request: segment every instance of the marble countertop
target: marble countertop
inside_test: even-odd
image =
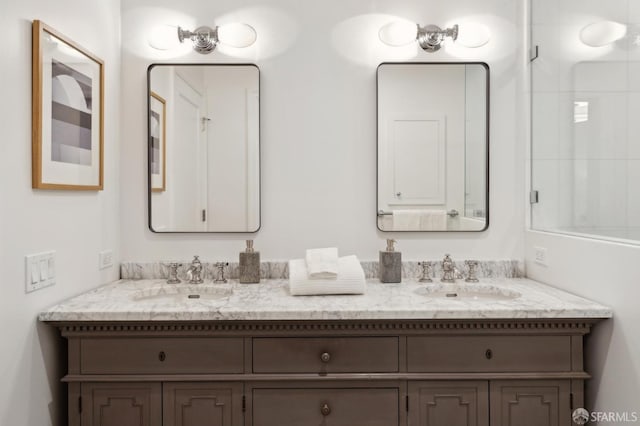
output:
[[[398,284],[384,284],[376,280],[368,280],[365,295],[315,296],[290,296],[286,279],[262,280],[261,284],[240,284],[233,279],[227,284],[208,283],[197,285],[182,284],[170,285],[159,279],[122,280],[107,284],[65,301],[39,314],[39,320],[57,322],[82,321],[193,321],[216,320],[366,320],[389,319],[525,319],[552,318],[607,318],[612,316],[612,310],[600,304],[532,280],[519,278],[483,279],[478,284],[457,283],[460,287],[501,294],[500,298],[473,298],[458,298],[429,294],[427,289],[439,286],[447,292],[457,285],[436,283],[427,285],[413,280],[406,280]],[[200,294],[202,298],[188,298],[192,294]]]

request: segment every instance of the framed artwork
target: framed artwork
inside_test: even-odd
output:
[[[32,26],[33,35],[32,66],[32,187],[39,189],[95,190],[103,190],[104,112],[104,64],[102,60],[39,20],[34,20]]]
[[[149,140],[150,146],[150,161],[151,191],[156,192],[165,191],[166,187],[166,101],[156,93],[150,92]]]

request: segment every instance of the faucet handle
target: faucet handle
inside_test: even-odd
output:
[[[217,269],[217,275],[214,281],[214,283],[225,283],[228,281],[227,280],[224,276],[224,271],[225,267],[229,265],[228,262],[218,262],[214,265]]]
[[[177,273],[178,268],[182,266],[182,263],[172,262],[165,266],[167,266],[169,270],[168,271],[168,275],[167,284],[177,284],[181,282],[181,280],[177,277],[178,271]]]
[[[432,278],[431,278],[433,274],[432,270],[433,262],[429,261],[421,261],[423,262],[418,262],[418,265],[422,267],[422,274],[419,280],[419,282],[424,282],[428,283],[433,282]]]
[[[477,277],[477,267],[479,263],[478,261],[474,260],[466,260],[465,263],[468,269],[468,276],[465,280],[465,282],[479,282],[479,279]]]

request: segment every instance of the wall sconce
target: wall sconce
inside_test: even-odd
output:
[[[490,40],[490,34],[488,29],[482,25],[474,24],[465,24],[460,32],[458,24],[454,25],[450,28],[442,29],[435,25],[428,25],[424,27],[408,21],[396,21],[385,25],[379,30],[379,39],[386,44],[393,46],[403,46],[413,42],[417,41],[421,48],[428,52],[435,52],[440,49],[446,37],[450,37],[453,41],[457,41],[464,46],[473,48],[485,45]]]
[[[393,46],[402,46],[417,41],[421,48],[429,52],[434,52],[439,50],[446,37],[450,37],[454,42],[457,38],[458,34],[458,24],[444,30],[435,25],[429,25],[422,27],[418,24],[410,23],[406,21],[396,21],[388,24],[382,27],[379,32],[379,38],[386,44]]]
[[[257,36],[255,29],[248,24],[236,23],[213,27],[203,26],[197,28],[193,31],[186,30],[179,27],[177,32],[180,43],[184,43],[187,39],[192,41],[194,50],[199,53],[204,54],[208,54],[215,50],[216,47],[219,43],[228,46],[240,48],[247,47],[255,43]]]

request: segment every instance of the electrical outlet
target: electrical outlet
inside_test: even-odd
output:
[[[534,247],[534,262],[540,265],[544,266],[548,266],[548,253],[547,248],[541,247]]]
[[[56,284],[55,251],[49,251],[25,256],[25,292],[28,293]]]
[[[104,269],[109,268],[113,266],[113,251],[109,249],[110,250],[105,250],[99,253],[99,269]]]

